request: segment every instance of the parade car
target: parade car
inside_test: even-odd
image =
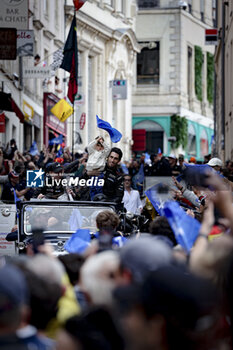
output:
[[[65,254],[65,249],[64,247],[66,242],[77,229],[90,229],[90,235],[96,232],[96,216],[104,210],[109,210],[115,212],[115,203],[99,202],[68,201],[50,200],[35,200],[33,201],[23,202],[18,202],[18,240],[16,243],[16,253],[21,253],[25,252],[26,247],[34,235],[38,230],[42,230],[44,240],[49,242],[53,247],[56,254]]]

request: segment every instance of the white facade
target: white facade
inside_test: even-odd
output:
[[[82,144],[75,143],[75,149],[84,149],[91,140],[99,134],[105,135],[109,142],[108,135],[96,127],[96,115],[109,122],[123,134],[122,140],[114,145],[121,148],[124,154],[124,158],[129,158],[132,140],[131,129],[132,104],[131,95],[136,54],[140,49],[134,33],[136,13],[136,0],[123,1],[119,0],[111,1],[107,0],[88,1],[76,14],[77,24],[77,35],[79,55],[79,92],[83,99],[83,104],[75,107],[74,121],[71,116],[67,121],[67,145],[72,146],[72,130],[74,125],[74,144],[77,140],[77,131],[83,140]],[[5,74],[9,74],[12,79],[15,71],[19,77],[19,60],[14,61],[0,61],[0,80],[4,81],[3,92],[10,92],[22,111],[24,107],[32,111],[33,116],[24,126],[19,124],[19,120],[13,113],[5,112],[8,121],[6,135],[0,135],[0,142],[3,144],[15,137],[20,150],[28,149],[35,138],[41,150],[44,141],[43,118],[43,92],[50,92],[62,99],[66,94],[69,76],[64,70],[58,68],[56,75],[59,79],[59,84],[55,86],[55,77],[50,78],[43,88],[41,79],[23,79],[23,90],[15,88],[19,83],[9,79]],[[72,0],[48,0],[38,1],[29,0],[29,29],[34,29],[35,43],[34,55],[38,54],[40,58],[38,66],[49,66],[53,60],[53,53],[58,49],[63,46],[69,31],[74,11]],[[112,90],[110,82],[115,79],[127,79],[128,91],[126,100],[112,100]],[[34,57],[23,57],[23,67],[34,66]],[[86,123],[83,130],[79,130],[79,121],[82,113],[86,113]],[[64,25],[66,25],[66,29],[64,33]]]
[[[165,117],[164,122],[164,132],[163,147],[164,153],[170,152],[170,146],[167,142],[167,137],[173,136],[169,134],[169,119],[172,114],[183,116],[202,127],[213,129],[213,105],[208,102],[207,97],[206,62],[207,52],[214,53],[214,46],[205,45],[205,29],[213,27],[212,14],[212,0],[207,0],[203,2],[203,13],[201,14],[200,1],[193,0],[187,1],[187,8],[179,7],[179,1],[162,0],[155,2],[153,7],[143,8],[142,4],[147,2],[139,1],[141,5],[138,10],[136,21],[136,36],[142,48],[149,43],[159,43],[159,82],[152,84],[143,84],[137,82],[137,67],[135,67],[135,77],[133,93],[133,128],[137,129],[137,124],[150,119],[156,122],[156,118],[163,124],[162,118]],[[203,55],[202,82],[202,102],[198,101],[195,91],[195,46],[201,47]],[[197,145],[196,157],[201,158],[200,149],[200,145]]]
[[[123,136],[120,142],[111,146],[121,147],[125,159],[129,159],[131,151],[131,141],[132,137],[131,133],[132,101],[132,87],[134,68],[136,54],[140,49],[133,30],[135,24],[136,6],[135,1],[130,1],[124,2],[117,0],[110,6],[110,1],[98,1],[86,2],[84,6],[77,13],[77,30],[79,57],[79,69],[80,81],[79,92],[83,97],[84,103],[76,109],[75,118],[75,131],[80,133],[83,143],[82,145],[75,144],[76,149],[83,148],[99,134],[103,135],[110,144],[109,135],[96,127],[96,115],[108,122],[122,133]],[[127,99],[121,100],[113,100],[111,82],[115,79],[120,79],[127,80],[128,90],[127,95]],[[83,130],[79,130],[79,120],[82,113],[86,114],[86,124]],[[73,6],[67,6],[66,9],[69,14],[69,20],[71,21],[73,14]],[[72,142],[72,128],[70,128],[69,138],[68,142],[71,147]]]

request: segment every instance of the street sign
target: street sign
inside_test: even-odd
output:
[[[9,28],[15,28],[18,30],[27,30],[28,28],[28,5],[29,1],[27,0],[1,0],[1,8],[0,23],[0,27]]]
[[[205,44],[208,45],[217,45],[218,43],[218,29],[206,29],[205,32]]]
[[[80,126],[80,130],[83,130],[86,122],[86,113],[82,113],[80,118],[79,125]]]
[[[123,99],[127,99],[127,80],[114,80],[111,82],[112,90],[112,99],[114,100]]]
[[[14,28],[0,28],[0,59],[3,60],[15,60],[16,58],[16,40],[17,36],[16,29]]]
[[[85,100],[84,99],[84,95],[79,93],[75,96],[75,101],[74,101],[76,106],[80,106],[84,104]]]
[[[34,56],[33,48],[34,44],[34,31],[32,30],[27,31],[23,30],[18,30],[17,33],[17,55],[18,57],[27,56]]]
[[[30,79],[38,78],[40,79],[44,79],[50,76],[51,70],[51,68],[49,67],[36,67],[32,66],[34,67],[25,67],[23,71],[23,78]]]

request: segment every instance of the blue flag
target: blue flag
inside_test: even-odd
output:
[[[101,119],[96,115],[97,123],[97,127],[105,130],[109,133],[111,140],[114,143],[116,143],[120,141],[122,137],[122,134],[116,129],[111,127],[111,126],[108,122],[104,121]]]
[[[70,230],[72,231],[76,231],[76,230],[81,228],[82,226],[83,219],[81,214],[79,210],[80,209],[74,208],[76,209],[73,209],[72,213],[68,221],[69,227]]]
[[[64,249],[70,253],[82,253],[87,249],[90,244],[90,230],[86,229],[78,229],[68,240],[65,244]]]
[[[145,191],[145,195],[146,195],[153,206],[158,213],[158,214],[162,216],[163,214],[162,210],[165,202],[166,198],[164,198],[164,201],[162,196],[159,196],[158,191],[159,187],[163,186],[162,185],[162,183],[160,183],[153,186],[147,190]]]
[[[60,134],[59,136],[54,138],[49,141],[49,145],[57,144],[57,145],[62,143],[63,141],[63,135]]]
[[[62,149],[61,145],[59,145],[57,151],[56,157],[58,157],[58,158],[62,156],[63,154],[63,147]]]
[[[173,201],[169,201],[164,204],[162,211],[162,215],[166,217],[172,229],[176,239],[179,244],[188,252],[189,252],[193,245],[196,239],[200,229],[200,223],[195,219],[190,216],[181,208],[177,202]]]
[[[32,156],[34,156],[38,154],[39,154],[39,153],[36,141],[34,141],[31,146],[29,152]]]

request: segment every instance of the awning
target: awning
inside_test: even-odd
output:
[[[24,115],[11,96],[11,94],[3,93],[5,92],[0,92],[0,110],[8,111],[13,112],[15,113],[20,120],[21,123],[24,123]]]

